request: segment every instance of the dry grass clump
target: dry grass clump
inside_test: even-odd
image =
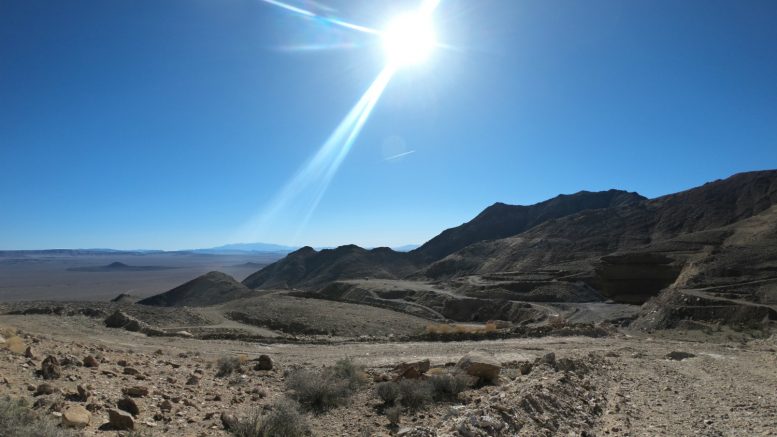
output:
[[[400,391],[397,383],[389,381],[390,382],[382,382],[376,385],[376,393],[379,398],[387,405],[393,405],[400,396]]]
[[[223,356],[218,359],[216,365],[217,370],[216,377],[225,377],[240,371],[242,367],[241,361],[239,357],[229,356]]]
[[[44,417],[39,416],[31,410],[25,402],[14,400],[4,397],[0,399],[0,436],[29,437],[70,437],[76,434],[57,427],[54,421]]]
[[[434,399],[438,401],[448,401],[457,400],[458,394],[466,390],[470,383],[471,379],[468,375],[458,372],[446,374],[434,375],[429,378],[428,382],[431,386]]]
[[[398,426],[401,420],[402,410],[400,406],[396,405],[397,406],[390,407],[385,410],[385,414],[391,425]]]
[[[298,370],[290,374],[286,384],[292,395],[303,407],[318,412],[322,412],[347,403],[354,391],[367,381],[366,375],[361,367],[347,359],[338,361],[335,366],[325,368],[319,371]]]
[[[306,419],[300,412],[297,403],[288,399],[282,399],[272,405],[270,412],[264,416],[258,411],[254,411],[246,418],[239,421],[230,431],[235,437],[300,437],[306,435],[309,431],[309,426]]]
[[[497,325],[493,322],[489,322],[483,325],[470,325],[448,324],[428,324],[426,327],[426,333],[431,334],[482,334],[496,332],[497,330]]]
[[[400,392],[400,396],[399,400],[402,405],[411,410],[419,410],[433,401],[433,387],[428,381],[403,379],[397,384]]]

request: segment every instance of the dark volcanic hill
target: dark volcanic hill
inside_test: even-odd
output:
[[[412,252],[399,253],[386,249],[366,250],[352,245],[319,252],[306,247],[248,277],[243,284],[252,288],[293,287],[316,290],[334,281],[367,277],[388,279],[407,278],[451,281],[467,275],[530,274],[569,278],[586,283],[606,296],[623,302],[640,303],[681,278],[686,278],[699,264],[712,265],[704,259],[717,252],[726,253],[727,265],[746,264],[748,260],[736,254],[748,253],[761,261],[775,256],[763,245],[754,244],[759,237],[751,234],[753,241],[732,243],[731,235],[740,234],[738,226],[753,217],[770,224],[776,216],[768,213],[777,202],[777,171],[760,171],[739,174],[682,192],[651,199],[626,191],[584,192],[561,196],[530,206],[493,205],[469,222],[447,230]],[[722,273],[696,272],[694,278],[718,276]],[[758,279],[769,275],[768,268],[752,277]],[[755,246],[759,254],[751,253]]]
[[[600,192],[583,191],[570,195],[561,195],[554,198],[531,206],[511,205],[497,203],[487,208],[472,220],[457,227],[447,229],[412,252],[423,260],[432,261],[438,260],[473,243],[485,240],[494,240],[516,235],[549,220],[568,216],[582,211],[638,204],[646,199],[636,193],[614,190]]]
[[[121,272],[144,271],[153,271],[175,269],[178,267],[156,266],[133,266],[118,262],[114,262],[107,265],[101,266],[95,266],[73,267],[65,269],[69,271],[86,272]]]
[[[242,283],[246,286],[252,288],[317,288],[339,279],[373,278],[384,279],[392,279],[406,276],[418,270],[421,266],[410,253],[396,252],[389,248],[377,248],[369,250],[353,245],[348,245],[336,248],[317,251],[310,247],[304,247],[290,254],[283,259],[247,277]]]
[[[169,291],[141,300],[138,304],[154,306],[165,306],[169,307],[186,306],[203,306],[214,305],[237,299],[253,296],[257,294],[230,276],[216,271],[211,271]]]

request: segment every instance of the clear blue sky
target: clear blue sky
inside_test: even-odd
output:
[[[246,239],[285,244],[337,245],[351,242],[367,246],[421,243],[445,228],[461,224],[495,201],[527,205],[563,193],[621,188],[652,197],[692,187],[736,172],[777,167],[777,2],[770,0],[585,0],[442,0],[434,15],[439,39],[453,48],[437,50],[425,64],[402,70],[393,78],[304,230],[293,232],[300,214],[282,211],[272,227],[245,229],[317,150],[382,69],[384,60],[376,37],[303,17],[259,0],[0,0],[0,249],[103,247],[176,249],[212,246]],[[365,26],[380,28],[401,7],[396,1],[288,1]],[[314,45],[331,47],[326,50],[299,50]],[[395,160],[385,157],[413,151]]]

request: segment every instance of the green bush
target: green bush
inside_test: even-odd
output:
[[[0,398],[0,436],[27,437],[66,437],[75,436],[75,434],[69,431],[57,427],[55,422],[47,418],[41,417],[31,410],[25,402],[13,400],[7,397]]]
[[[398,384],[394,382],[382,382],[376,385],[376,393],[381,400],[387,405],[393,405],[400,396],[400,390]]]
[[[254,411],[245,419],[238,421],[237,425],[229,431],[236,437],[300,437],[305,435],[309,430],[309,426],[305,418],[299,411],[298,405],[294,402],[288,399],[284,399],[273,404],[271,410],[268,414],[263,415],[258,411]]]

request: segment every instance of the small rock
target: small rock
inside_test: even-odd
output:
[[[91,413],[82,406],[80,405],[74,405],[66,409],[62,414],[62,426],[68,428],[83,428],[89,425],[91,418]]]
[[[135,386],[122,389],[122,393],[128,396],[133,397],[143,397],[148,396],[149,392],[148,388],[140,386]]]
[[[111,409],[108,411],[109,417],[109,425],[110,429],[115,430],[134,430],[134,420],[132,416],[128,413],[124,411],[115,409]]]
[[[696,355],[691,353],[679,351],[672,351],[666,355],[666,358],[672,360],[678,361],[682,361],[682,360],[695,357]]]
[[[170,412],[172,409],[172,403],[168,400],[164,400],[164,401],[160,403],[159,407],[162,412]]]
[[[268,371],[273,369],[273,360],[267,355],[263,354],[258,357],[257,362],[253,370],[262,371]]]
[[[540,364],[544,364],[555,367],[556,363],[556,358],[555,353],[551,352],[544,355],[539,360]]]
[[[31,359],[36,359],[36,358],[32,349],[31,346],[28,346],[25,350],[24,355],[26,358]]]
[[[123,374],[128,375],[137,375],[140,373],[137,369],[130,367],[124,367],[123,372]]]
[[[99,367],[99,363],[93,356],[89,355],[90,356],[85,357],[83,361],[84,368],[85,367],[91,368],[95,368]]]
[[[191,375],[188,379],[186,383],[186,385],[198,385],[200,380],[197,376],[193,375]]]
[[[238,420],[233,414],[222,412],[220,418],[223,426],[225,430],[229,431],[236,428],[238,424]]]
[[[38,385],[34,393],[34,397],[35,396],[47,395],[55,393],[57,390],[55,387],[50,384],[46,383],[45,383]]]
[[[128,397],[125,397],[117,402],[117,407],[121,410],[128,412],[134,416],[138,416],[140,412],[139,408],[134,400]]]
[[[41,373],[44,379],[57,379],[61,377],[61,368],[58,361],[56,357],[50,355],[41,363]]]

